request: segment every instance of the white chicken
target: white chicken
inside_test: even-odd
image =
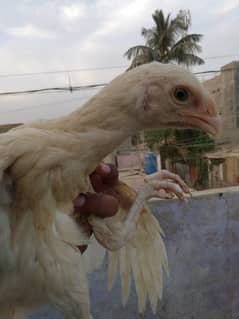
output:
[[[189,72],[177,66],[152,63],[137,68],[119,76],[81,108],[67,116],[53,120],[36,122],[10,131],[0,136],[0,243],[0,303],[1,319],[13,319],[19,308],[28,309],[47,303],[59,310],[67,319],[92,319],[90,312],[88,287],[83,258],[77,247],[86,244],[94,246],[73,217],[73,200],[80,193],[89,191],[89,175],[103,158],[112,151],[129,136],[139,130],[155,127],[160,128],[177,127],[199,128],[211,134],[216,134],[220,121],[213,101],[198,80]],[[142,209],[145,199],[154,196],[159,196],[160,189],[165,189],[183,197],[183,191],[179,185],[187,192],[187,188],[178,177],[166,172],[164,178],[174,178],[178,185],[159,178],[160,174],[152,177],[138,194],[128,213],[119,212],[116,216],[108,219],[99,219],[92,214],[89,221],[92,226],[95,237],[103,246],[112,251],[109,258],[109,284],[112,285],[119,258],[122,283],[123,302],[126,302],[129,291],[130,276],[132,271],[139,300],[139,310],[143,311],[148,294],[154,310],[162,291],[162,268],[167,269],[167,259],[159,225],[147,208]]]

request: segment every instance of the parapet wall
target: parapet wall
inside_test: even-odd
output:
[[[187,205],[176,200],[166,201],[152,201],[150,205],[165,232],[165,241],[167,248],[171,275],[169,279],[165,278],[163,298],[158,308],[157,314],[154,316],[148,306],[144,315],[137,315],[137,301],[133,290],[129,302],[125,307],[121,307],[120,296],[120,286],[118,281],[110,294],[106,290],[106,266],[100,271],[95,272],[91,277],[92,308],[94,319],[129,319],[133,318],[156,319],[239,319],[239,191],[230,191],[228,192],[212,192],[208,195],[204,195],[190,199]],[[45,310],[29,317],[36,319],[48,318]],[[57,319],[61,317],[47,311],[50,319]]]

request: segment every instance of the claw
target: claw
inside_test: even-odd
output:
[[[127,241],[133,234],[136,228],[137,222],[140,216],[145,200],[154,197],[163,198],[175,195],[182,201],[187,202],[184,193],[191,194],[188,187],[178,175],[177,175],[164,170],[157,173],[153,174],[145,178],[145,183],[138,193],[134,203],[131,207],[125,220],[123,221],[116,222],[113,217],[102,219],[92,216],[88,221],[91,225],[96,239],[105,247],[110,250],[117,250],[124,246]],[[167,179],[173,180],[171,182]],[[162,189],[164,193],[162,196]]]
[[[150,175],[145,178],[145,182],[159,181],[170,180],[174,182],[175,184],[176,185],[180,187],[180,191],[176,191],[175,195],[179,198],[183,200],[185,199],[183,192],[191,196],[193,196],[192,195],[189,188],[179,175],[172,173],[166,170],[162,170],[158,172]]]

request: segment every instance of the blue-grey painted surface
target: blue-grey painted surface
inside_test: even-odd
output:
[[[145,173],[149,175],[150,174],[152,174],[158,171],[157,162],[157,155],[155,153],[151,152],[146,154],[145,155],[144,159],[145,165]]]
[[[154,213],[165,231],[165,242],[167,247],[171,277],[165,281],[163,298],[158,308],[157,315],[153,315],[149,308],[144,315],[138,315],[137,308],[137,301],[134,290],[125,309],[121,305],[119,280],[110,294],[106,289],[106,265],[104,265],[103,270],[95,272],[91,277],[91,293],[92,311],[95,319],[126,319],[131,318],[160,319],[239,319],[239,193],[223,193],[206,196],[208,197],[190,199],[187,205],[176,200],[168,201],[157,201],[150,204]],[[34,319],[62,319],[61,316],[47,309],[43,309],[29,318]]]

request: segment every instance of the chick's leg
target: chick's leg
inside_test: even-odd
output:
[[[143,207],[145,200],[154,197],[161,197],[160,191],[164,190],[168,193],[172,193],[182,200],[186,199],[184,198],[184,192],[189,192],[188,188],[184,182],[176,175],[170,173],[166,171],[163,176],[159,176],[157,173],[152,176],[146,180],[146,182],[137,195],[134,203],[131,207],[126,218],[123,222],[117,220],[113,217],[104,219],[98,218],[95,216],[91,216],[89,219],[89,223],[92,225],[94,234],[97,240],[106,248],[110,250],[117,250],[124,246],[129,238],[133,235],[135,229]],[[177,182],[177,184],[164,180],[164,178],[168,178],[172,179]]]

